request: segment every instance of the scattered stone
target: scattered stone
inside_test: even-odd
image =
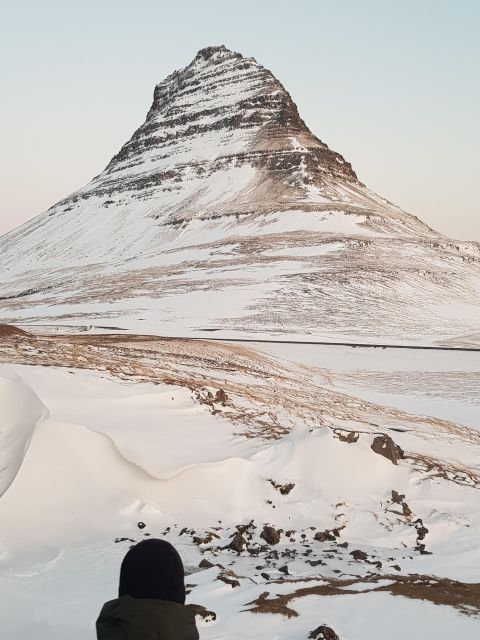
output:
[[[252,534],[249,529],[256,529],[256,527],[254,524],[254,520],[252,519],[248,524],[244,525],[237,525],[236,528],[239,533],[247,535],[250,540],[252,538]]]
[[[270,479],[267,479],[273,487],[281,493],[281,495],[287,495],[292,491],[295,486],[295,484],[290,482],[282,485],[283,484],[278,483],[272,479],[268,478]]]
[[[125,542],[126,541],[134,543],[136,542],[136,540],[126,537],[119,537],[114,540],[115,543]]]
[[[359,437],[359,433],[352,431],[347,431],[339,429],[332,429],[335,435],[340,441],[348,443],[354,443],[358,441]]]
[[[416,547],[415,546],[415,550],[420,552],[421,555],[432,555],[432,552],[427,551],[426,549],[426,545],[422,543],[418,543]]]
[[[260,537],[265,540],[267,544],[274,545],[278,544],[280,541],[280,531],[278,531],[272,526],[265,525],[261,534],[260,533]]]
[[[401,494],[394,490],[392,490],[392,502],[396,503],[397,504],[402,504],[402,503],[406,496],[403,494]]]
[[[201,560],[198,566],[200,567],[198,568],[210,568],[214,566],[216,566],[208,560],[204,558],[204,559]]]
[[[350,554],[356,561],[360,560],[364,561],[368,559],[368,555],[366,552],[356,549],[358,550],[353,550]]]
[[[241,532],[238,531],[233,535],[231,543],[225,548],[229,548],[235,551],[239,554],[247,547],[247,543],[243,536]]]
[[[266,580],[270,580],[270,575],[264,572],[260,574],[262,578],[264,578]]]
[[[417,533],[417,540],[423,540],[425,537],[429,532],[429,530],[423,525],[423,521],[420,518],[415,521],[414,526],[416,527]]]
[[[318,542],[335,541],[336,539],[335,535],[331,532],[327,530],[321,532],[317,532],[314,536],[314,540]]]
[[[404,458],[404,451],[393,441],[391,437],[385,434],[383,434],[375,437],[371,445],[371,449],[376,453],[390,460],[393,464],[398,465],[398,460]]]
[[[326,625],[322,625],[310,632],[309,637],[308,635],[309,640],[340,640],[338,635],[334,631],[332,628]]]
[[[138,528],[142,530],[143,529],[147,526],[146,525],[144,522],[138,522],[137,525]]]
[[[393,565],[392,564],[392,568],[393,568],[398,571],[401,571],[401,567],[397,564]]]
[[[214,538],[220,539],[218,535],[213,533],[214,532],[206,532],[206,534],[204,537],[196,536],[193,537],[193,542],[199,545],[209,544]]]
[[[240,582],[238,580],[230,578],[225,575],[221,574],[219,574],[216,579],[228,584],[234,588],[240,586]]]
[[[223,405],[221,406],[225,406],[228,400],[228,397],[226,393],[223,389],[219,389],[216,393],[214,401]]]
[[[278,569],[278,571],[284,573],[285,575],[289,575],[288,565],[284,565]]]
[[[198,616],[207,622],[216,621],[216,613],[208,610],[204,607],[200,605],[195,604],[186,605],[193,611],[195,616]]]
[[[326,563],[323,561],[319,559],[320,560],[309,560],[309,559],[305,561],[307,565],[308,564],[309,564],[313,567],[320,565],[322,565],[326,566]]]

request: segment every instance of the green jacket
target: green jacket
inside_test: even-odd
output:
[[[103,607],[96,624],[98,640],[200,640],[195,622],[195,616],[192,610],[187,606],[173,602],[154,599],[136,599],[129,596],[124,596],[106,603]]]

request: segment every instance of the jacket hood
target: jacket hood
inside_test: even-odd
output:
[[[184,604],[185,600],[184,569],[182,561],[177,551],[168,541],[152,538],[142,541],[131,548],[123,559],[120,572],[119,591],[119,597],[128,595],[136,599],[156,599]]]
[[[117,599],[106,603],[103,608],[97,621],[97,640],[198,640],[199,637],[195,622],[195,616],[192,609],[187,605],[155,599],[138,599],[127,596],[122,596]]]

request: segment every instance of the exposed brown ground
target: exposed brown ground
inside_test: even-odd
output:
[[[402,596],[407,598],[428,601],[437,605],[445,605],[453,607],[466,615],[480,615],[480,583],[464,583],[453,580],[431,576],[413,574],[407,576],[389,575],[368,577],[359,579],[344,579],[322,578],[322,584],[297,589],[287,594],[282,594],[269,598],[269,592],[264,592],[255,600],[246,605],[254,605],[247,610],[257,613],[275,613],[290,617],[294,617],[299,614],[289,606],[292,600],[307,596],[357,595],[374,592],[387,592],[396,596]],[[371,583],[371,588],[358,591],[352,588],[359,583]],[[376,584],[380,580],[389,580],[389,584]],[[285,584],[285,581],[274,581],[273,583]]]
[[[0,324],[0,338],[7,338],[17,336],[28,336],[27,332],[26,332],[19,328],[11,325]]]

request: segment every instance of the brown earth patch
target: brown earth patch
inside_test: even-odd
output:
[[[30,336],[27,332],[13,325],[4,324],[0,324],[0,338],[8,338],[13,337]]]
[[[289,606],[290,602],[298,598],[314,595],[321,596],[344,595],[357,595],[372,592],[387,592],[395,596],[401,596],[411,599],[427,601],[437,605],[453,607],[463,614],[480,617],[480,583],[464,583],[446,578],[414,574],[402,576],[388,574],[383,576],[374,576],[356,579],[343,579],[322,578],[322,584],[301,588],[286,594],[282,594],[269,598],[269,591],[264,592],[255,600],[245,605],[253,605],[248,611],[256,613],[275,613],[290,617],[295,617],[299,614]],[[359,591],[349,588],[359,583],[371,583],[372,588]],[[389,580],[390,584],[375,586],[379,580]],[[311,581],[311,578],[305,578],[304,581]]]

